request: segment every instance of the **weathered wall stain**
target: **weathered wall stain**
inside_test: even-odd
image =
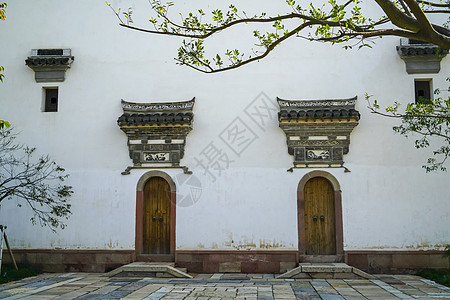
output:
[[[250,238],[244,235],[243,235],[238,239],[233,239],[233,234],[228,232],[227,236],[227,240],[221,244],[223,248],[233,248],[237,250],[242,250],[265,249],[283,249],[287,248],[291,249],[296,247],[291,243],[287,243],[283,241],[271,240],[260,239],[256,243],[254,237]],[[214,242],[212,248],[215,249],[217,248],[217,243]]]
[[[110,249],[118,248],[119,246],[119,241],[114,241],[114,242],[111,240],[109,240],[108,243],[107,242],[105,246]]]

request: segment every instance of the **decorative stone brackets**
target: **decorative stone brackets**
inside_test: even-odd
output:
[[[288,153],[294,156],[294,167],[343,167],[343,155],[348,153],[350,141],[350,134],[355,126],[357,126],[360,118],[359,112],[355,109],[356,97],[349,99],[325,100],[285,100],[277,98],[278,103],[280,107],[279,118],[279,126],[285,132],[287,139]]]
[[[441,49],[440,47],[430,44],[425,43],[418,41],[402,38],[400,41],[400,46],[397,46],[397,51],[402,59],[405,61],[406,66],[406,70],[408,74],[421,74],[438,73],[440,70],[440,62],[448,53],[448,49]]]
[[[26,65],[35,71],[35,78],[36,82],[63,82],[65,79],[65,73],[66,71],[74,60],[74,58],[71,54],[71,49],[33,49],[30,56],[25,60]]]
[[[184,150],[187,134],[192,130],[193,108],[195,101],[195,97],[191,101],[163,103],[133,103],[122,100],[122,107],[124,112],[117,121],[120,128],[127,135],[128,139],[129,155],[133,162],[133,167],[129,167],[123,174],[128,174],[130,169],[135,168],[169,168],[178,167],[183,168],[185,172],[188,172],[186,167],[180,167],[180,160],[184,155]]]

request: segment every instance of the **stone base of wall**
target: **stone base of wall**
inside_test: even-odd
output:
[[[47,272],[107,272],[126,264],[133,262],[135,259],[135,250],[69,250],[47,249],[13,249],[13,254],[18,266],[32,267]],[[13,264],[8,251],[3,249],[3,264]]]
[[[432,250],[428,251],[345,251],[345,262],[350,265],[372,274],[389,273],[415,273],[420,270],[425,269],[450,269],[450,257],[443,257],[444,251],[439,251]]]
[[[185,268],[192,273],[282,273],[296,267],[299,262],[298,251],[198,251],[180,250],[175,253],[175,260],[176,266]],[[18,265],[36,268],[48,272],[108,272],[120,266],[136,261],[136,255],[134,250],[85,250],[33,249],[12,249]],[[450,258],[443,258],[443,251],[345,251],[345,262],[350,265],[369,273],[415,273],[419,270],[426,269],[450,269]],[[3,264],[12,264],[8,251],[3,250]]]
[[[282,273],[294,268],[298,265],[298,251],[195,251],[183,250],[176,252],[175,258],[176,266],[187,268],[188,272],[199,273]]]

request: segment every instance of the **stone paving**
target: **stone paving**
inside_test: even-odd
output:
[[[192,279],[155,278],[145,277],[109,277],[104,274],[84,273],[57,273],[53,274],[45,274],[15,282],[0,285],[0,299],[76,299],[80,300],[89,299],[138,299],[155,300],[164,299],[207,300],[246,299],[250,300],[303,299],[322,299],[326,300],[349,299],[450,299],[450,288],[435,283],[416,276],[406,275],[376,275],[374,279],[276,279],[273,274],[198,274]]]

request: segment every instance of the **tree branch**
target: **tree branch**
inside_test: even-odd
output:
[[[450,2],[449,2],[446,4],[441,3],[437,3],[421,0],[415,0],[419,3],[420,3],[434,7],[445,7],[450,8]]]
[[[426,14],[450,14],[450,10],[427,10],[423,12]]]
[[[423,11],[415,0],[403,0],[408,6],[410,10],[416,18],[420,25],[420,31],[424,31],[429,34],[434,34],[435,32],[429,20],[426,16]]]
[[[414,32],[418,32],[420,30],[420,26],[417,20],[410,16],[409,16],[396,7],[392,1],[386,0],[375,0],[385,13],[393,24],[401,28],[409,30]]]
[[[263,54],[259,55],[243,61],[239,64],[231,65],[231,66],[219,69],[213,69],[210,65],[202,64],[212,70],[211,71],[207,71],[203,69],[198,68],[182,61],[177,59],[174,59],[183,65],[186,65],[198,71],[205,73],[215,73],[233,69],[240,67],[249,63],[255,61],[259,60],[265,57],[278,45],[290,37],[296,34],[303,29],[311,25],[313,25],[307,22],[296,28],[292,31],[285,35],[281,38],[272,43]]]
[[[165,31],[151,30],[133,26],[124,23],[120,23],[119,25],[126,28],[130,29],[144,32],[148,33],[166,35],[190,38],[205,39],[213,35],[214,34],[239,24],[258,23],[272,23],[276,21],[286,20],[291,19],[296,19],[308,21],[313,22],[313,24],[317,24],[338,26],[342,26],[343,24],[336,22],[325,21],[329,16],[323,19],[318,19],[304,15],[296,13],[290,13],[290,14],[273,17],[261,18],[245,18],[233,21],[224,25],[218,26],[212,29],[190,28],[175,24],[176,23],[170,23],[178,28],[187,31],[199,32],[210,31],[205,34],[192,33],[194,34],[173,32],[169,31]]]
[[[15,198],[26,202],[33,212],[32,223],[38,220],[41,225],[45,226],[48,225],[53,232],[59,227],[63,229],[66,225],[59,220],[60,217],[68,218],[70,214],[70,205],[67,200],[73,192],[70,186],[63,185],[62,183],[68,175],[63,174],[64,169],[59,167],[48,155],[40,157],[36,159],[32,157],[36,148],[30,148],[14,143],[15,135],[11,133],[11,129],[4,128],[0,130],[0,202],[9,199]]]
[[[411,17],[412,16],[409,10],[404,1],[405,0],[399,0],[400,4],[401,4],[405,14],[406,14]]]
[[[415,0],[398,0],[401,6],[397,7],[393,0],[375,0],[388,16],[376,21],[362,16],[356,0],[348,0],[342,6],[330,1],[331,7],[328,12],[324,7],[315,9],[312,5],[306,10],[298,6],[294,7],[292,3],[287,3],[294,11],[283,15],[268,17],[263,14],[259,16],[249,17],[244,13],[245,18],[238,14],[235,6],[230,6],[230,10],[226,12],[226,19],[220,10],[213,11],[213,18],[218,24],[202,23],[203,11],[199,10],[200,16],[190,13],[188,17],[183,19],[181,24],[172,21],[168,16],[168,9],[172,4],[163,4],[159,1],[151,1],[152,9],[157,13],[158,19],[150,19],[156,29],[146,29],[126,24],[121,20],[121,26],[130,29],[148,33],[203,40],[215,34],[240,24],[256,24],[273,23],[276,32],[267,32],[260,35],[258,31],[253,31],[260,42],[259,47],[265,47],[262,54],[242,60],[241,56],[228,57],[232,63],[224,67],[219,54],[213,59],[218,67],[213,66],[203,55],[205,51],[202,45],[183,41],[184,45],[179,49],[179,58],[175,60],[182,65],[187,65],[194,69],[202,72],[211,73],[234,69],[265,57],[280,43],[289,37],[305,28],[304,24],[315,29],[315,37],[312,33],[306,38],[310,40],[339,43],[358,38],[363,42],[365,38],[388,36],[396,36],[419,40],[437,45],[445,49],[450,49],[450,30],[442,26],[431,24],[422,9]],[[290,33],[281,22],[286,20],[298,20],[301,24]],[[398,28],[379,28],[389,22]],[[285,35],[279,39],[278,30],[283,30]],[[352,3],[356,5],[350,10],[343,10]],[[425,0],[420,3],[430,5]],[[116,15],[120,11],[115,11]]]

